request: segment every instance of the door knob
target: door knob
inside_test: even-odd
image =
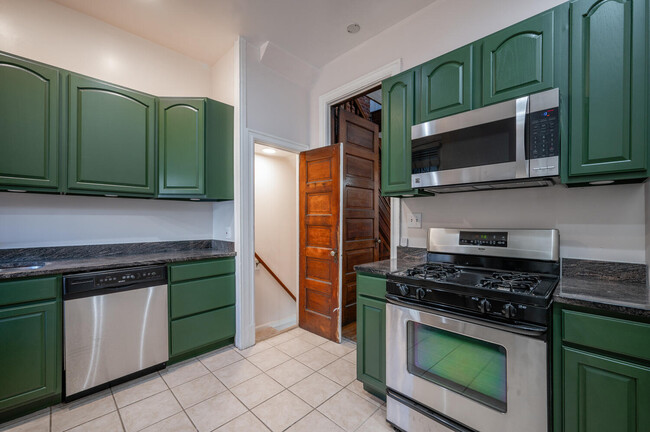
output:
[[[381,239],[377,238],[379,239],[374,240],[376,241],[376,243],[380,244],[381,243]]]
[[[336,250],[332,250],[330,253],[330,254],[332,257],[336,256]]]

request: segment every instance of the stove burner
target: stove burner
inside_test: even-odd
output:
[[[533,275],[522,273],[504,273],[496,272],[490,277],[481,279],[477,285],[478,287],[518,293],[525,293],[532,292],[539,284],[541,280],[539,277]]]
[[[417,267],[411,268],[406,271],[407,276],[430,280],[445,280],[453,276],[459,276],[461,271],[452,264],[440,263],[429,263]]]

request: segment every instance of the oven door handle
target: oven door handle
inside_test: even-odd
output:
[[[423,307],[417,303],[404,300],[391,294],[386,294],[386,298],[388,302],[394,305],[417,310],[421,312],[438,315],[492,328],[521,335],[535,337],[541,337],[545,335],[547,331],[546,327],[540,326],[517,324],[502,323],[480,318],[463,313],[430,306]]]

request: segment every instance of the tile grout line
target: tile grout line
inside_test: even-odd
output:
[[[116,401],[115,396],[113,392],[113,387],[111,387],[110,390],[111,395],[113,399],[116,408],[117,414],[118,412],[118,417],[122,426],[123,431],[126,432],[127,432],[124,422],[122,418],[121,413]]]

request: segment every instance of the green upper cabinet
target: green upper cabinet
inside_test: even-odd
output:
[[[204,195],[205,191],[205,123],[205,103],[203,99],[164,99],[160,101],[159,114],[159,195]]]
[[[233,155],[234,111],[233,107],[207,98],[182,99],[178,98],[161,98],[159,109],[159,175],[158,196],[162,198],[182,198],[216,200],[231,200],[234,196],[234,166]]]
[[[568,183],[583,183],[593,181],[622,180],[647,177],[648,173],[648,73],[647,69],[648,29],[647,0],[580,0],[571,3],[570,14],[571,25],[570,36],[571,44],[570,67],[570,115],[568,151],[569,162],[563,171],[563,180]]]
[[[554,87],[554,19],[556,10],[552,9],[502,30],[483,39],[482,72],[482,105],[487,105],[515,98]]]
[[[411,128],[414,123],[416,84],[419,78],[420,68],[418,67],[404,72],[382,81],[382,142],[381,163],[382,195],[394,195],[413,194],[414,192],[411,187]]]
[[[129,196],[155,196],[155,97],[78,75],[70,75],[68,113],[69,128],[68,139],[68,177],[67,187],[70,192],[111,194]]]
[[[59,185],[59,113],[60,91],[60,73],[57,69],[7,55],[0,55],[0,189],[22,189],[50,191],[56,191]]]
[[[419,100],[419,113],[416,123],[421,123],[461,112],[470,110],[472,107],[473,45],[468,45],[434,59],[422,65],[421,70],[421,88]]]
[[[600,355],[565,347],[563,351],[564,363],[564,431],[608,432],[612,431],[629,432],[650,431],[650,368]]]

